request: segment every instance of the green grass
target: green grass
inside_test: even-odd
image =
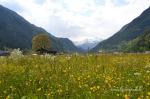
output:
[[[132,99],[150,99],[150,55],[142,54],[124,54],[120,55],[106,54],[101,55],[67,55],[49,56],[50,55],[43,56],[23,56],[18,58],[13,56],[14,57],[0,57],[0,99],[128,99],[129,96]]]

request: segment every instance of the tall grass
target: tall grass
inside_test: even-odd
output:
[[[127,98],[136,99],[150,99],[150,55],[142,54],[121,54],[117,55],[109,54],[103,54],[101,55],[64,55],[52,56],[48,55],[42,56],[22,56],[18,58],[10,57],[0,57],[0,99],[129,99]]]

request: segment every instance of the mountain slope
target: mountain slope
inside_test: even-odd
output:
[[[144,33],[144,34],[131,41],[130,41],[124,46],[123,51],[130,52],[140,52],[149,51],[150,49],[150,30],[149,30],[145,32]]]
[[[40,33],[45,33],[49,35],[52,45],[52,49],[59,51],[70,51],[68,52],[78,51],[77,47],[69,40],[68,39],[64,39],[58,38],[52,35],[43,29],[32,24],[27,21],[22,17],[15,12],[10,10],[6,8],[1,5],[0,6],[0,47],[1,49],[5,47],[12,48],[30,49],[31,49],[31,45],[32,37],[37,34]],[[69,43],[69,46],[64,46],[64,44],[68,45]]]
[[[120,46],[124,43],[134,39],[142,34],[143,34],[144,31],[150,28],[150,7],[144,11],[140,16],[136,18],[131,22],[123,27],[121,30],[111,37],[106,40],[103,41],[99,43],[96,47],[91,50],[93,52],[98,51],[102,49],[108,51],[115,51],[119,50]]]
[[[78,52],[76,51],[81,52],[83,52],[81,50],[76,47],[73,43],[74,42],[69,42],[71,41],[67,38],[59,38],[59,40],[62,44],[63,51],[66,52]]]

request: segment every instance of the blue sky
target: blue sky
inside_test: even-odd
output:
[[[150,6],[150,0],[0,0],[0,4],[16,12],[22,16],[27,20],[32,23],[38,26],[42,27],[52,34],[58,37],[66,37],[74,41],[81,41],[87,39],[105,39],[111,36],[119,30],[124,25],[128,23],[138,16],[146,9]]]

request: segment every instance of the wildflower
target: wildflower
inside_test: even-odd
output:
[[[63,70],[63,73],[66,73],[67,71],[68,70]]]
[[[42,77],[39,79],[43,80],[45,78]]]
[[[16,60],[22,57],[23,57],[23,55],[20,49],[14,49],[11,53],[11,55],[10,55],[12,59]]]
[[[77,79],[79,82],[80,78],[80,77],[78,77]]]
[[[141,99],[139,96],[137,99]]]
[[[74,75],[70,75],[70,77],[74,77]]]
[[[71,68],[72,67],[68,67],[69,71]]]
[[[72,58],[69,56],[67,56],[66,59],[69,60]]]
[[[60,94],[64,91],[61,89],[59,89],[57,90],[58,94]]]
[[[147,68],[145,69],[150,68],[150,64],[147,65],[143,68]]]
[[[41,88],[38,88],[37,91],[41,91]]]
[[[146,93],[150,96],[150,92]]]
[[[109,76],[104,79],[111,81],[109,80],[111,80],[113,79]]]
[[[91,87],[90,90],[93,90],[93,87]]]
[[[105,83],[108,83],[108,80],[105,80]]]
[[[2,92],[6,94],[8,92],[5,90]]]
[[[140,76],[142,74],[137,72],[133,74],[136,76]]]
[[[28,87],[29,83],[28,82],[25,83]]]
[[[14,86],[10,86],[11,90],[13,87]]]
[[[146,99],[149,99],[149,96],[146,96]]]
[[[81,84],[80,86],[79,84],[79,88],[82,88]]]
[[[58,87],[62,87],[63,86],[59,84]]]
[[[94,86],[89,89],[94,92],[98,90],[100,87],[98,86]]]
[[[131,80],[129,79],[127,80],[128,84]]]
[[[9,94],[6,98],[6,99],[10,99],[10,95]]]
[[[129,99],[129,96],[127,94],[123,97],[125,97],[125,99]]]
[[[88,87],[88,84],[84,84],[85,87]]]
[[[87,78],[90,78],[90,75],[88,75]]]
[[[100,86],[97,86],[97,89],[100,89]]]
[[[47,95],[47,96],[51,96],[51,95],[50,91]]]
[[[146,73],[150,73],[149,69],[147,72],[146,70]]]
[[[118,93],[117,96],[120,96]]]

